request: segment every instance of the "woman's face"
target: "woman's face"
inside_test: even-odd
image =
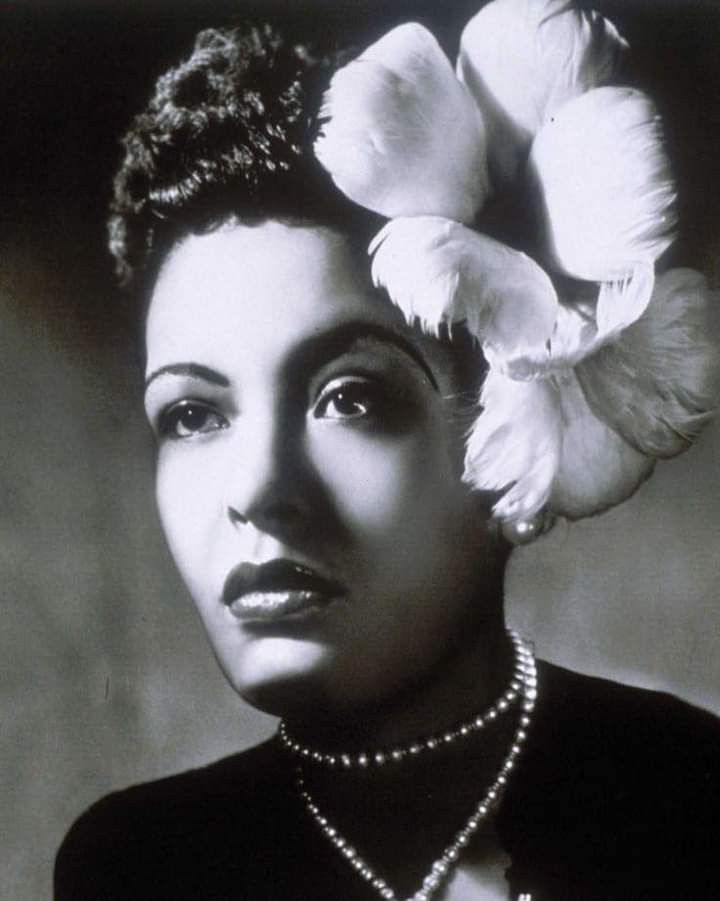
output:
[[[459,388],[447,347],[410,329],[391,305],[368,287],[365,269],[350,252],[343,238],[328,229],[270,221],[257,226],[235,226],[183,241],[168,259],[154,289],[147,322],[147,415],[158,439],[157,496],[161,518],[173,556],[196,604],[220,664],[237,692],[260,708],[285,716],[320,703],[326,711],[377,703],[423,679],[471,642],[483,617],[481,581],[496,565],[484,502],[461,482],[464,422],[455,397]]]

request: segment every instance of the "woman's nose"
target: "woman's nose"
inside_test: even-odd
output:
[[[303,453],[301,436],[287,428],[281,429],[270,418],[247,423],[236,441],[230,442],[225,480],[225,502],[226,515],[233,526],[240,527],[249,523],[257,529],[281,540],[295,538],[307,529],[311,515],[312,479]]]

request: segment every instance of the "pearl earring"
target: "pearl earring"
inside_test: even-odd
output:
[[[503,536],[507,542],[515,546],[527,545],[552,528],[555,520],[554,515],[545,510],[537,513],[531,517],[514,520],[506,520],[502,522],[501,529]]]

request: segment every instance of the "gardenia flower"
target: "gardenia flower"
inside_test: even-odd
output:
[[[419,24],[406,24],[391,31],[333,76],[320,115],[325,121],[315,145],[315,154],[341,191],[353,201],[384,216],[436,215],[470,223],[486,199],[489,190],[485,150],[485,133],[481,113],[466,87],[457,80],[451,65],[433,35]]]
[[[630,277],[638,264],[653,264],[673,240],[675,190],[663,141],[660,118],[652,101],[642,92],[630,88],[606,87],[590,91],[564,105],[540,131],[533,143],[529,162],[545,217],[543,232],[545,248],[552,267],[575,278],[599,282],[620,281]]]
[[[484,112],[489,128],[489,151],[494,173],[506,178],[514,177],[527,156],[531,141],[539,131],[565,103],[593,88],[610,82],[616,74],[621,57],[627,46],[613,25],[596,11],[584,11],[566,0],[494,0],[473,17],[463,31],[457,68],[460,78],[470,89]]]
[[[470,333],[479,339],[487,358],[501,370],[510,365],[515,356],[541,355],[552,334],[558,310],[557,295],[548,275],[529,257],[487,236],[441,217],[419,216],[391,220],[373,240],[369,251],[374,254],[372,270],[374,284],[386,289],[391,300],[398,305],[410,323],[419,320],[426,332],[437,333],[441,322],[463,322]]]
[[[613,85],[626,42],[600,13],[582,10],[570,0],[492,0],[466,25],[455,75],[433,36],[418,24],[396,28],[333,77],[323,111],[326,121],[315,152],[342,192],[355,202],[390,219],[371,242],[372,277],[410,321],[437,335],[442,324],[461,323],[479,341],[489,367],[466,448],[464,479],[476,489],[500,493],[493,514],[506,522],[531,517],[544,508],[573,519],[598,513],[628,498],[652,471],[656,459],[681,452],[697,434],[715,405],[717,354],[708,336],[709,291],[701,275],[691,270],[675,270],[656,276],[656,263],[674,239],[675,191],[657,109],[645,93]],[[482,233],[481,209],[490,192],[487,160],[502,205],[502,188],[525,189],[525,203],[538,205],[541,219],[536,250],[548,271],[526,255]]]
[[[562,424],[556,386],[551,380],[515,381],[491,367],[485,380],[480,398],[481,413],[475,422],[467,443],[463,479],[477,489],[488,491],[504,491],[503,495],[493,508],[495,517],[508,521],[531,517],[547,504],[559,464],[562,445]]]
[[[523,379],[546,376],[573,367],[613,340],[644,313],[651,299],[655,280],[654,270],[651,264],[638,264],[632,277],[618,282],[607,282],[600,285],[593,298],[581,297],[559,302],[551,334],[543,345],[530,344],[506,362],[506,371],[514,378]]]
[[[691,269],[672,269],[658,277],[652,299],[644,315],[622,333],[617,339],[583,361],[576,368],[578,379],[592,408],[619,433],[643,453],[660,458],[671,457],[687,449],[709,419],[718,395],[717,340],[710,313],[710,295],[704,275]]]
[[[563,374],[551,378],[557,389],[559,417],[562,424],[560,455],[548,497],[548,506],[552,511],[569,519],[575,519],[601,513],[629,498],[654,470],[655,459],[642,453],[596,413],[589,403],[577,377],[576,370],[570,369]]]
[[[506,522],[531,517],[548,505],[555,513],[573,519],[599,513],[629,497],[654,468],[654,459],[641,452],[594,413],[573,370],[545,379],[518,382],[490,368],[480,398],[481,412],[472,429],[466,449],[464,479],[478,490],[504,492],[493,508],[493,514]]]

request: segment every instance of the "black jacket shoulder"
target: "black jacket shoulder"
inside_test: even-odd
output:
[[[720,720],[668,695],[583,676],[540,663],[538,702],[525,753],[511,779],[497,818],[499,835],[513,862],[507,875],[514,895],[531,891],[533,901],[626,901],[720,898],[720,867],[716,852],[720,811]],[[292,785],[292,769],[273,741],[202,768],[111,794],[90,808],[71,828],[58,854],[55,873],[56,901],[112,901],[263,898],[278,901],[363,898],[364,885],[348,873],[347,865],[308,823]]]
[[[527,753],[513,777],[498,817],[504,843],[514,859],[512,872],[521,891],[534,891],[533,901],[539,898],[597,901],[649,899],[720,898],[720,865],[716,853],[720,807],[720,719],[664,693],[639,689],[541,664],[539,668],[539,693],[534,730]]]
[[[249,872],[263,862],[254,859],[250,865],[247,851],[259,844],[249,839],[264,833],[268,850],[283,818],[277,818],[287,792],[277,782],[276,750],[269,742],[247,751],[193,770],[112,793],[94,804],[72,825],[56,857],[54,880],[56,901],[70,901],[150,899],[230,899],[229,886],[248,884]]]

